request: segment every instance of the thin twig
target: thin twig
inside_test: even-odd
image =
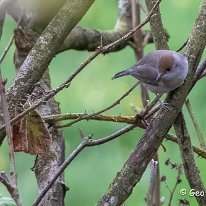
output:
[[[5,10],[3,7],[2,9],[0,5],[0,41],[2,36],[4,24],[5,18],[5,13],[6,15]]]
[[[191,119],[192,119],[192,121],[196,131],[200,145],[200,147],[204,149],[205,150],[206,148],[206,144],[204,138],[204,136],[196,119],[192,110],[192,107],[190,102],[188,98],[185,103],[187,109]]]
[[[94,59],[100,54],[100,50],[97,50],[99,51],[93,53],[85,62],[81,64],[79,68],[61,85],[58,87],[52,90],[43,96],[40,100],[35,102],[32,106],[25,110],[21,113],[16,116],[16,117],[11,120],[11,125],[12,125],[17,122],[26,115],[40,106],[53,97],[58,93],[64,89],[69,87],[72,81],[83,69],[85,67]],[[0,129],[0,133],[4,131],[5,131],[5,125],[3,125]]]
[[[110,109],[114,107],[119,104],[120,104],[120,102],[134,90],[140,83],[141,82],[138,82],[134,85],[125,93],[113,103],[107,107],[97,112],[87,115],[80,117],[73,121],[69,123],[63,124],[64,125],[57,126],[57,128],[68,127],[74,124],[75,123],[80,122],[78,121],[84,120],[88,118],[95,117],[97,115],[109,110]]]
[[[7,54],[13,43],[14,37],[14,35],[12,35],[11,40],[10,38],[9,42],[4,51],[1,55],[0,58],[0,65],[2,63]],[[22,9],[20,17],[18,20],[16,27],[17,29],[19,26],[21,21],[24,11],[23,9]]]
[[[206,58],[199,64],[194,77],[193,84],[194,84],[199,80],[205,76],[206,76],[206,71],[205,73],[206,69]]]
[[[10,38],[9,42],[4,51],[1,55],[0,58],[0,64],[1,64],[6,56],[6,55],[8,52],[13,43],[14,37],[14,35],[12,35],[11,40]]]
[[[144,13],[147,14],[147,11],[146,10],[141,3],[140,0],[135,0],[136,2]]]
[[[192,146],[193,151],[199,156],[205,159],[206,159],[206,151],[200,148],[201,147]],[[176,143],[178,143],[178,140],[176,136],[175,138],[175,136],[171,134],[167,134],[165,137],[166,139]]]
[[[1,172],[0,173],[0,181],[7,189],[11,196],[15,201],[17,205],[17,206],[21,205],[16,198],[17,198],[17,196],[16,191],[17,193],[16,187],[12,184],[4,171],[3,171]]]
[[[127,116],[109,115],[96,115],[95,117],[91,117],[87,119],[102,121],[113,121],[118,123],[122,123],[133,124],[138,127],[142,128],[146,128],[146,125],[140,116],[138,119],[138,116]],[[47,123],[52,125],[53,124],[56,122],[57,122],[70,119],[75,119],[81,116],[88,115],[87,113],[69,113],[67,114],[51,115],[43,117],[44,121]],[[193,151],[198,155],[203,158],[206,159],[206,151],[198,147],[194,146],[191,147],[193,147]],[[177,139],[174,135],[168,134],[165,137],[166,139],[176,143],[178,143]]]
[[[189,37],[183,44],[176,52],[180,52],[187,44]]]
[[[125,35],[121,38],[114,42],[108,45],[101,48],[97,49],[97,51],[92,54],[85,62],[81,64],[79,68],[61,85],[58,88],[51,90],[51,92],[44,97],[30,108],[24,111],[11,120],[11,125],[12,125],[18,121],[31,111],[35,110],[37,108],[53,97],[59,92],[65,88],[68,88],[70,85],[72,81],[84,68],[100,54],[110,50],[125,41],[129,39],[137,30],[141,28],[148,23],[153,13],[158,6],[160,4],[161,0],[158,0],[154,6],[149,13],[145,20],[140,24]],[[3,125],[0,129],[0,133],[4,131],[5,131],[5,125]],[[1,139],[0,141],[1,143]]]
[[[87,118],[87,120],[107,121],[109,121],[119,123],[135,124],[137,126],[141,128],[145,128],[146,126],[141,117],[133,116],[114,115],[110,115],[101,114],[91,117]],[[92,114],[84,113],[68,113],[64,114],[60,114],[45,116],[44,115],[43,120],[47,123],[52,126],[56,123],[66,120],[76,119],[80,117],[91,115]]]
[[[58,170],[52,179],[42,191],[35,201],[32,206],[37,206],[41,201],[51,187],[61,174],[81,151],[86,147],[90,147],[103,144],[108,142],[130,131],[136,127],[134,125],[130,125],[120,130],[113,134],[103,138],[97,140],[93,140],[89,138],[84,138],[83,140],[71,154],[63,163],[59,168]]]
[[[154,5],[153,7],[148,14],[148,15],[144,21],[129,32],[121,38],[110,44],[106,46],[105,46],[102,48],[101,49],[103,53],[112,49],[123,42],[127,40],[137,31],[141,28],[147,23],[151,20],[150,19],[155,11],[159,5],[161,1],[162,0],[158,0]]]
[[[181,181],[182,169],[182,165],[180,164],[173,163],[169,160],[171,159],[167,159],[165,163],[166,166],[171,166],[171,169],[174,169],[172,170],[176,169],[177,173],[176,181],[172,190],[170,188],[166,181],[166,176],[163,176],[161,179],[161,181],[165,183],[165,185],[167,188],[170,194],[170,196],[168,206],[171,206],[173,197],[178,184],[180,184],[182,180]]]
[[[148,206],[152,206],[154,205],[153,202],[153,198],[154,190],[156,182],[158,169],[158,162],[153,159],[151,161],[151,174],[149,186],[149,190],[147,196],[147,204]]]
[[[171,189],[170,192],[170,197],[169,201],[168,206],[171,206],[173,197],[178,184],[182,183],[181,182],[181,181],[180,177],[182,172],[181,171],[181,167],[182,169],[181,165],[177,165],[177,175],[175,184],[171,192]]]
[[[16,195],[14,199],[17,205],[17,206],[21,206],[22,205],[19,198],[19,194],[17,184],[17,178],[15,166],[14,148],[13,145],[13,135],[12,128],[10,122],[10,118],[9,114],[8,105],[5,94],[5,88],[4,88],[6,81],[3,81],[1,71],[1,67],[0,69],[0,93],[2,110],[3,114],[3,118],[5,123],[6,132],[7,136],[9,151],[9,157],[10,167],[11,183],[15,189],[15,195]]]

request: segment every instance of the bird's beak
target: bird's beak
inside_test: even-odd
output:
[[[163,75],[163,73],[159,73],[156,79],[157,81],[161,81],[160,80]]]

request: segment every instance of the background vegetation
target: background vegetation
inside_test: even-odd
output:
[[[78,206],[82,205],[87,206],[94,205],[102,194],[105,192],[109,184],[127,159],[129,155],[144,131],[138,128],[133,131],[113,141],[103,145],[87,149],[81,153],[65,172],[65,180],[70,189],[65,199],[66,204]],[[105,107],[117,99],[134,84],[135,80],[129,77],[112,81],[111,78],[115,73],[128,67],[135,63],[135,58],[133,50],[128,47],[122,51],[100,56],[85,69],[75,80],[70,88],[57,95],[56,99],[60,102],[62,113],[71,112],[93,112]],[[177,50],[187,40],[198,11],[199,1],[187,0],[172,0],[168,1],[163,1],[160,6],[164,25],[170,35],[169,44],[171,50]],[[99,138],[109,134],[125,126],[117,123],[111,123],[88,121],[82,121],[82,122],[63,130],[66,144],[66,157],[80,143],[81,139],[79,132],[79,128],[86,134],[93,134],[95,138]],[[107,30],[113,28],[117,17],[117,8],[116,1],[106,0],[96,0],[92,7],[80,23],[81,26]],[[35,157],[21,153],[16,153],[17,171],[21,198],[24,205],[31,205],[36,196],[36,182],[32,171],[29,169],[33,167]],[[50,65],[50,69],[53,88],[62,83],[90,54],[88,52],[68,51],[57,56]],[[166,175],[169,187],[173,189],[176,172],[164,164],[169,157],[173,163],[181,163],[178,145],[164,140],[165,152],[161,146],[159,150],[161,175]],[[201,128],[204,134],[206,134],[205,122],[206,104],[205,80],[203,79],[196,86],[190,95],[192,106]],[[128,115],[134,113],[132,106],[143,108],[138,87],[135,91],[120,104],[107,113]],[[144,201],[148,188],[150,173],[148,169],[128,200],[126,201],[126,205],[144,205]],[[13,63],[10,60],[14,51],[14,45],[9,52],[1,67],[2,67],[3,77],[8,79],[8,87],[15,74]],[[12,35],[15,24],[8,16],[4,31],[4,35],[1,40],[0,51],[2,53]],[[8,171],[8,154],[7,141],[5,140],[0,152],[0,170],[4,170]],[[199,146],[194,128],[190,119],[185,109],[184,113],[192,139],[193,144]],[[206,173],[205,160],[195,156],[201,175],[203,182],[206,182]],[[183,198],[179,193],[181,188],[189,189],[187,182],[183,177],[183,181],[178,187],[175,194],[173,205],[178,205],[178,199]],[[169,192],[164,183],[161,185],[162,195],[166,198],[165,202],[168,203]],[[4,196],[9,196],[5,188],[0,184],[0,193]],[[192,206],[197,204],[195,198],[185,196],[190,202]],[[145,53],[155,50],[153,45],[148,45],[145,49]]]

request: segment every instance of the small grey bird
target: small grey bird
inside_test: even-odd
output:
[[[158,94],[166,93],[171,91],[182,85],[187,75],[188,71],[188,62],[186,58],[182,55],[174,51],[164,50],[157,50],[146,55],[133,66],[126,70],[120,72],[114,75],[115,76],[111,79],[115,79],[123,76],[130,75],[134,77],[144,84],[146,88],[147,88],[152,92]]]

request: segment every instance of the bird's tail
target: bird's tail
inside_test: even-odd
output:
[[[124,70],[124,71],[119,72],[115,74],[112,78],[112,80],[120,77],[125,76],[130,74],[128,70]]]

